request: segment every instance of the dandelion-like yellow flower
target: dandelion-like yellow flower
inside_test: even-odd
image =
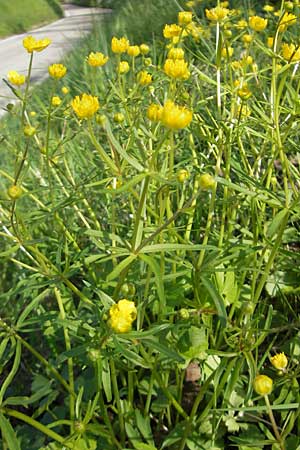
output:
[[[48,67],[48,69],[49,75],[54,78],[59,79],[65,76],[67,71],[67,68],[62,64],[53,64]]]
[[[286,44],[282,44],[282,54],[283,58],[289,62],[296,62],[300,60],[300,49],[299,45],[297,48],[294,44],[290,44],[284,43]]]
[[[62,101],[59,96],[53,96],[51,100],[51,102],[52,106],[57,107],[61,104]]]
[[[206,9],[205,11],[207,19],[215,22],[219,22],[223,20],[227,17],[229,13],[229,9],[219,6],[216,7],[211,9]]]
[[[98,110],[99,109],[99,105],[98,98],[93,96],[85,93],[80,96],[77,96],[72,100],[71,105],[78,118],[83,119],[91,118]]]
[[[137,77],[138,82],[141,86],[145,86],[151,83],[152,82],[152,78],[151,74],[150,74],[146,71],[140,71]]]
[[[184,50],[181,48],[174,47],[170,49],[168,53],[168,59],[177,60],[183,60],[184,58]]]
[[[163,107],[160,119],[161,123],[166,127],[170,129],[177,130],[184,128],[188,126],[192,120],[193,113],[185,107],[176,105],[173,101],[167,100]]]
[[[109,322],[110,327],[117,333],[125,333],[131,331],[133,321],[135,320],[137,315],[137,311],[134,302],[125,299],[121,299],[117,304],[115,304],[110,308],[109,313],[110,317]]]
[[[34,51],[39,52],[43,51],[43,50],[51,44],[51,40],[49,38],[45,38],[41,40],[37,40],[32,36],[28,36],[23,39],[23,45],[25,49],[26,49],[28,53],[33,53]]]
[[[171,78],[184,80],[188,79],[190,75],[190,73],[188,69],[187,62],[182,59],[168,59],[165,61],[164,68],[164,72]]]
[[[88,55],[87,60],[87,62],[90,66],[95,67],[100,67],[106,64],[109,58],[102,53],[100,52],[92,52]]]
[[[271,363],[273,366],[274,367],[279,370],[285,370],[288,364],[288,360],[284,352],[283,352],[276,354],[270,358]]]
[[[288,26],[290,26],[296,23],[297,21],[297,16],[291,13],[288,13],[286,11],[280,21],[279,26],[279,30],[280,32],[284,32]]]
[[[120,61],[119,65],[118,66],[118,73],[123,74],[127,73],[130,69],[129,65],[127,61]]]
[[[134,46],[129,46],[127,50],[127,53],[129,56],[136,57],[140,54],[140,47],[136,45],[132,45]]]
[[[163,31],[163,36],[167,39],[171,39],[175,37],[179,37],[182,31],[182,29],[179,25],[175,24],[170,24],[172,25],[166,24]]]
[[[17,71],[11,70],[13,71],[9,71],[7,75],[8,81],[12,84],[19,86],[25,83],[26,79],[25,75],[22,75],[17,72]]]
[[[142,55],[145,55],[149,53],[150,49],[148,45],[146,44],[141,44],[140,47],[140,51]]]
[[[267,27],[268,21],[268,20],[258,16],[251,16],[249,19],[249,24],[250,28],[257,32],[262,31]]]
[[[192,12],[188,11],[180,11],[178,14],[178,21],[179,25],[187,25],[191,23],[192,21]]]
[[[271,393],[273,385],[273,382],[271,378],[265,375],[257,375],[254,380],[253,385],[255,392],[260,395],[267,395]]]
[[[127,38],[123,37],[119,39],[115,37],[113,37],[111,43],[111,48],[113,53],[117,53],[120,54],[126,52],[130,44],[129,45],[129,41]]]
[[[159,105],[155,104],[151,104],[148,108],[147,112],[147,116],[149,120],[156,122],[160,121],[162,113],[163,108]]]

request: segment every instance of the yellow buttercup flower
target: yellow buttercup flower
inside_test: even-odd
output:
[[[179,25],[187,25],[192,22],[192,12],[188,11],[180,11],[178,14],[178,21]]]
[[[156,122],[160,121],[162,113],[163,108],[159,105],[155,104],[151,104],[148,108],[147,112],[147,116],[149,120]]]
[[[181,35],[182,29],[179,25],[175,24],[171,24],[171,25],[166,24],[163,31],[163,36],[167,39],[171,39],[175,37],[179,37]]]
[[[286,44],[282,44],[282,54],[283,58],[289,62],[296,62],[300,60],[300,48],[298,45],[297,48],[294,44],[290,44],[284,43]]]
[[[260,395],[267,395],[271,393],[272,391],[273,383],[272,379],[265,375],[257,375],[254,380],[253,385],[255,392]]]
[[[48,69],[49,75],[54,78],[59,79],[65,76],[67,71],[67,68],[62,64],[53,64],[48,67]]]
[[[130,44],[129,45],[129,41],[127,38],[123,37],[119,39],[115,37],[113,37],[111,43],[111,48],[113,52],[113,53],[117,53],[120,54],[126,52]]]
[[[179,60],[184,59],[184,50],[181,48],[174,47],[170,49],[168,53],[168,59]]]
[[[257,32],[262,31],[267,27],[268,21],[268,20],[258,16],[251,16],[249,19],[249,24],[250,28]]]
[[[146,44],[141,44],[140,47],[140,51],[142,55],[145,55],[149,53],[150,49],[148,45]]]
[[[288,364],[288,360],[284,352],[280,353],[279,353],[270,358],[271,363],[273,366],[274,367],[279,370],[285,370]]]
[[[129,56],[136,57],[140,54],[140,47],[136,45],[132,46],[129,46],[127,50],[127,53]]]
[[[99,105],[98,98],[93,96],[85,93],[80,96],[77,96],[72,100],[71,105],[78,118],[83,119],[91,118],[98,110],[99,109]]]
[[[216,7],[211,9],[206,9],[205,11],[207,19],[215,22],[219,22],[223,20],[227,17],[229,13],[229,9],[219,6]]]
[[[22,75],[17,72],[17,71],[11,70],[13,71],[9,71],[7,75],[8,81],[12,84],[19,86],[25,83],[26,79],[25,75]]]
[[[188,69],[187,62],[182,59],[167,59],[165,62],[164,67],[164,71],[168,76],[172,78],[185,80],[189,78],[190,74],[189,70]]]
[[[188,126],[192,120],[193,113],[185,107],[176,105],[173,101],[167,100],[163,107],[160,119],[161,123],[166,127],[170,129],[177,130],[184,128]]]
[[[122,299],[116,304],[115,304],[110,308],[109,313],[110,317],[109,322],[110,327],[117,333],[125,333],[130,331],[132,327],[132,324],[136,318],[137,312],[134,302],[126,299]]]
[[[120,74],[124,74],[128,72],[130,68],[128,62],[126,61],[120,61],[119,65],[118,66],[118,71]]]
[[[28,36],[23,39],[23,45],[25,49],[26,49],[28,53],[33,53],[34,51],[39,52],[43,51],[44,49],[50,45],[51,41],[50,39],[46,38],[45,38],[41,40],[37,40],[32,36]]]
[[[151,83],[152,82],[152,78],[151,74],[150,74],[146,71],[142,71],[138,73],[137,79],[139,84],[143,86],[145,86]]]
[[[100,67],[104,65],[105,65],[109,58],[102,53],[100,52],[92,52],[88,55],[87,59],[87,63],[91,66],[94,67]]]
[[[279,30],[280,32],[284,32],[288,26],[290,26],[296,23],[297,21],[297,16],[291,13],[288,13],[286,11],[280,21],[279,26]]]
[[[51,102],[52,106],[57,107],[61,104],[62,101],[59,96],[53,96],[51,100]]]

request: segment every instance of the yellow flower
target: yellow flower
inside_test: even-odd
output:
[[[286,44],[282,44],[282,54],[283,58],[289,62],[295,62],[300,60],[300,48],[298,45],[297,48],[294,44],[290,44],[284,43]]]
[[[115,37],[113,37],[111,43],[111,48],[113,53],[117,53],[120,54],[126,52],[130,44],[129,45],[129,41],[127,38],[123,37],[119,39]]]
[[[179,25],[175,24],[171,24],[171,25],[166,24],[163,31],[163,36],[167,39],[171,39],[175,37],[179,37],[182,31],[182,29]]]
[[[225,47],[223,48],[222,48],[221,52],[221,56],[225,58],[228,57],[232,57],[234,50],[232,47]]]
[[[242,37],[243,42],[246,44],[247,44],[251,43],[253,39],[253,35],[249,34],[244,34]]]
[[[22,196],[23,191],[21,187],[17,185],[13,185],[8,188],[7,193],[11,200],[16,200]]]
[[[149,73],[145,71],[140,71],[137,77],[138,81],[138,82],[140,85],[145,86],[151,83],[152,81],[152,77]]]
[[[100,52],[92,52],[88,55],[87,60],[88,64],[93,67],[100,67],[104,65],[105,65],[109,58]]]
[[[160,120],[164,126],[170,129],[177,130],[184,128],[188,126],[192,120],[193,113],[185,107],[180,106],[176,105],[173,101],[167,100],[163,107]]]
[[[82,119],[89,118],[90,118],[98,111],[99,107],[99,103],[97,97],[95,97],[89,94],[88,94],[83,93],[81,96],[77,96],[72,100],[71,105],[78,118]]]
[[[272,379],[265,375],[257,375],[254,380],[253,385],[255,392],[260,395],[267,395],[271,393],[273,385],[273,383]]]
[[[50,39],[46,38],[45,38],[41,40],[37,40],[32,36],[28,36],[23,39],[23,44],[24,48],[29,52],[27,53],[33,53],[34,51],[39,52],[43,51],[44,49],[50,45],[51,41]]]
[[[134,302],[125,299],[121,299],[117,304],[115,304],[110,308],[109,313],[110,317],[109,322],[110,327],[117,333],[125,333],[131,331],[133,321],[135,320],[137,315],[137,311]]]
[[[273,48],[274,41],[274,37],[268,37],[267,40],[267,45],[269,48]]]
[[[12,70],[13,71],[9,71],[7,75],[8,81],[13,84],[19,86],[25,83],[26,79],[25,75],[22,75],[17,72]]]
[[[119,65],[118,66],[118,71],[120,74],[124,74],[128,72],[130,68],[128,62],[126,61],[120,61]]]
[[[211,10],[207,9],[205,11],[207,19],[212,21],[219,22],[223,20],[227,17],[229,13],[229,9],[223,7],[217,6],[217,7],[210,9]]]
[[[129,56],[136,57],[140,54],[140,50],[139,46],[135,45],[133,46],[129,46],[127,50],[127,53]]]
[[[186,11],[180,11],[178,14],[178,21],[179,25],[187,25],[192,22],[192,12]]]
[[[264,6],[263,9],[265,12],[273,12],[274,10],[274,6],[270,5],[268,5],[268,4]]]
[[[61,104],[62,101],[59,96],[53,96],[51,100],[51,102],[52,106],[57,107]]]
[[[242,29],[246,28],[248,24],[246,20],[242,19],[238,21],[236,26],[237,26],[238,29]]]
[[[268,21],[268,20],[258,16],[251,16],[249,19],[249,27],[255,31],[262,31],[267,27]]]
[[[53,64],[48,67],[48,69],[49,75],[54,78],[59,79],[65,76],[67,71],[67,68],[62,64]]]
[[[68,87],[64,86],[61,88],[62,93],[65,95],[69,93],[70,89]]]
[[[151,104],[148,108],[147,112],[147,116],[149,120],[156,122],[160,121],[162,113],[163,108],[159,105],[155,104]]]
[[[32,126],[28,125],[26,125],[23,129],[24,134],[26,137],[30,137],[34,136],[36,132],[36,128]]]
[[[168,59],[177,60],[183,60],[184,58],[184,50],[182,48],[178,48],[174,47],[170,49],[168,53]]]
[[[201,188],[201,189],[206,190],[212,189],[216,184],[216,182],[213,176],[207,173],[200,175],[199,180],[199,184]]]
[[[277,354],[270,358],[271,363],[273,366],[274,367],[279,370],[285,370],[288,364],[288,360],[284,352],[281,353]]]
[[[279,30],[280,32],[284,32],[288,26],[290,26],[296,23],[297,21],[297,16],[293,15],[295,14],[285,12],[283,16],[280,21],[279,26]]]
[[[187,66],[187,62],[182,59],[167,59],[165,62],[164,67],[164,71],[168,76],[172,78],[185,80],[189,78],[190,74],[190,73]]]
[[[140,51],[142,55],[145,55],[149,53],[150,49],[148,45],[146,44],[141,44],[140,47]]]

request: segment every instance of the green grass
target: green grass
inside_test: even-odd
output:
[[[11,2],[6,0],[0,0],[0,9],[1,13],[0,22],[0,37],[5,37],[14,34],[22,33],[40,25],[53,21],[58,18],[61,17],[62,13],[60,6],[56,0],[15,0]]]

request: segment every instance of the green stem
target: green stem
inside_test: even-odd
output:
[[[285,447],[278,429],[272,410],[269,400],[268,395],[264,395],[264,399],[266,404],[267,410],[272,426],[275,436],[278,442],[279,446],[281,450],[285,450]]]
[[[124,448],[125,444],[125,428],[124,417],[123,415],[121,401],[119,393],[119,389],[117,379],[116,370],[115,365],[113,359],[110,359],[110,366],[112,383],[115,399],[116,401],[119,420],[120,434],[121,443]]]

